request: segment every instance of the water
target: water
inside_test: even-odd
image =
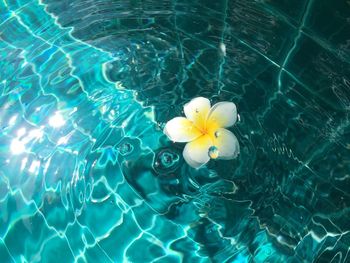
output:
[[[213,159],[217,159],[219,155],[219,151],[217,147],[213,146],[211,146],[208,151],[208,153],[209,157]]]
[[[245,0],[208,1],[204,0],[125,1],[49,0],[35,1],[1,0],[0,8],[0,262],[292,262],[350,262],[350,228],[350,160],[349,155],[350,63],[349,32],[350,6],[346,0],[251,1]],[[182,106],[195,96],[205,96],[213,101],[234,101],[241,119],[233,129],[241,148],[239,157],[231,161],[211,160],[206,167],[196,170],[189,167],[182,158],[183,145],[170,142],[162,132],[163,124],[175,116],[183,115]]]

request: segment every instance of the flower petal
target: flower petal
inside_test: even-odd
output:
[[[213,144],[213,143],[209,135],[203,135],[195,140],[186,144],[186,145],[183,152],[183,156],[186,162],[191,166],[195,168],[198,168],[206,163],[210,160],[210,158],[208,154],[209,149]]]
[[[203,97],[198,97],[193,99],[188,103],[184,105],[184,112],[186,117],[190,120],[200,129],[204,128],[205,126],[205,122],[207,118],[208,114],[210,110],[210,101],[207,99]]]
[[[213,139],[215,147],[217,148],[218,152],[218,159],[225,159],[227,160],[236,158],[240,151],[239,145],[238,141],[236,137],[232,132],[228,130],[223,128],[219,128],[215,133],[214,139]]]
[[[207,125],[210,125],[215,124],[215,126],[220,127],[229,127],[233,125],[236,122],[237,118],[237,111],[236,106],[234,103],[230,102],[219,102],[214,105],[210,110],[207,120]]]
[[[202,135],[200,131],[194,126],[192,122],[187,119],[183,117],[177,117],[167,122],[167,123],[164,128],[163,132],[167,135],[169,139],[175,142],[188,142],[193,140],[201,136]]]

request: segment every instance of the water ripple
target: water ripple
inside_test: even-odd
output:
[[[347,262],[349,257],[349,163],[349,89],[348,46],[336,29],[332,31],[339,38],[327,37],[326,27],[315,28],[323,11],[312,1],[303,0],[293,5],[262,1],[163,1],[53,0],[33,1],[0,1],[0,262],[228,262]],[[235,128],[241,145],[241,156],[235,160],[210,162],[206,167],[196,170],[187,166],[182,157],[182,146],[168,142],[161,129],[165,121],[182,114],[182,106],[191,98],[199,95],[209,97],[212,101],[231,100],[237,104],[241,120]],[[338,12],[334,19],[335,29],[349,17],[341,11],[349,7],[333,5]]]

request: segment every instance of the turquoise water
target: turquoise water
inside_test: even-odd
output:
[[[350,87],[350,3],[345,0],[252,1],[244,0],[162,0],[104,0],[98,1],[76,0],[50,0],[30,1],[0,0],[0,262],[229,262],[350,262],[350,137],[349,133]],[[214,103],[218,101],[231,101],[237,104],[240,120],[232,130],[240,141],[241,153],[237,159],[229,161],[211,161],[203,168],[196,170],[188,166],[181,157],[184,145],[171,143],[162,132],[165,122],[176,116],[183,115],[182,106],[197,95],[207,97]]]

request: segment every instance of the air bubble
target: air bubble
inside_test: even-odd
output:
[[[133,146],[129,143],[125,143],[121,145],[120,146],[118,149],[120,154],[123,155],[123,156],[128,154],[132,152],[133,150]]]
[[[221,135],[219,131],[216,131],[214,134],[215,138],[217,138]]]
[[[219,151],[217,147],[215,146],[211,146],[208,151],[208,154],[211,159],[215,159],[218,158],[219,154]]]
[[[153,168],[159,173],[166,173],[174,171],[178,167],[180,158],[178,154],[170,150],[168,150],[167,149],[159,152],[156,156]]]
[[[173,154],[166,152],[165,152],[159,156],[160,158],[160,163],[166,168],[170,167],[172,166],[174,161],[175,161],[174,158]]]

